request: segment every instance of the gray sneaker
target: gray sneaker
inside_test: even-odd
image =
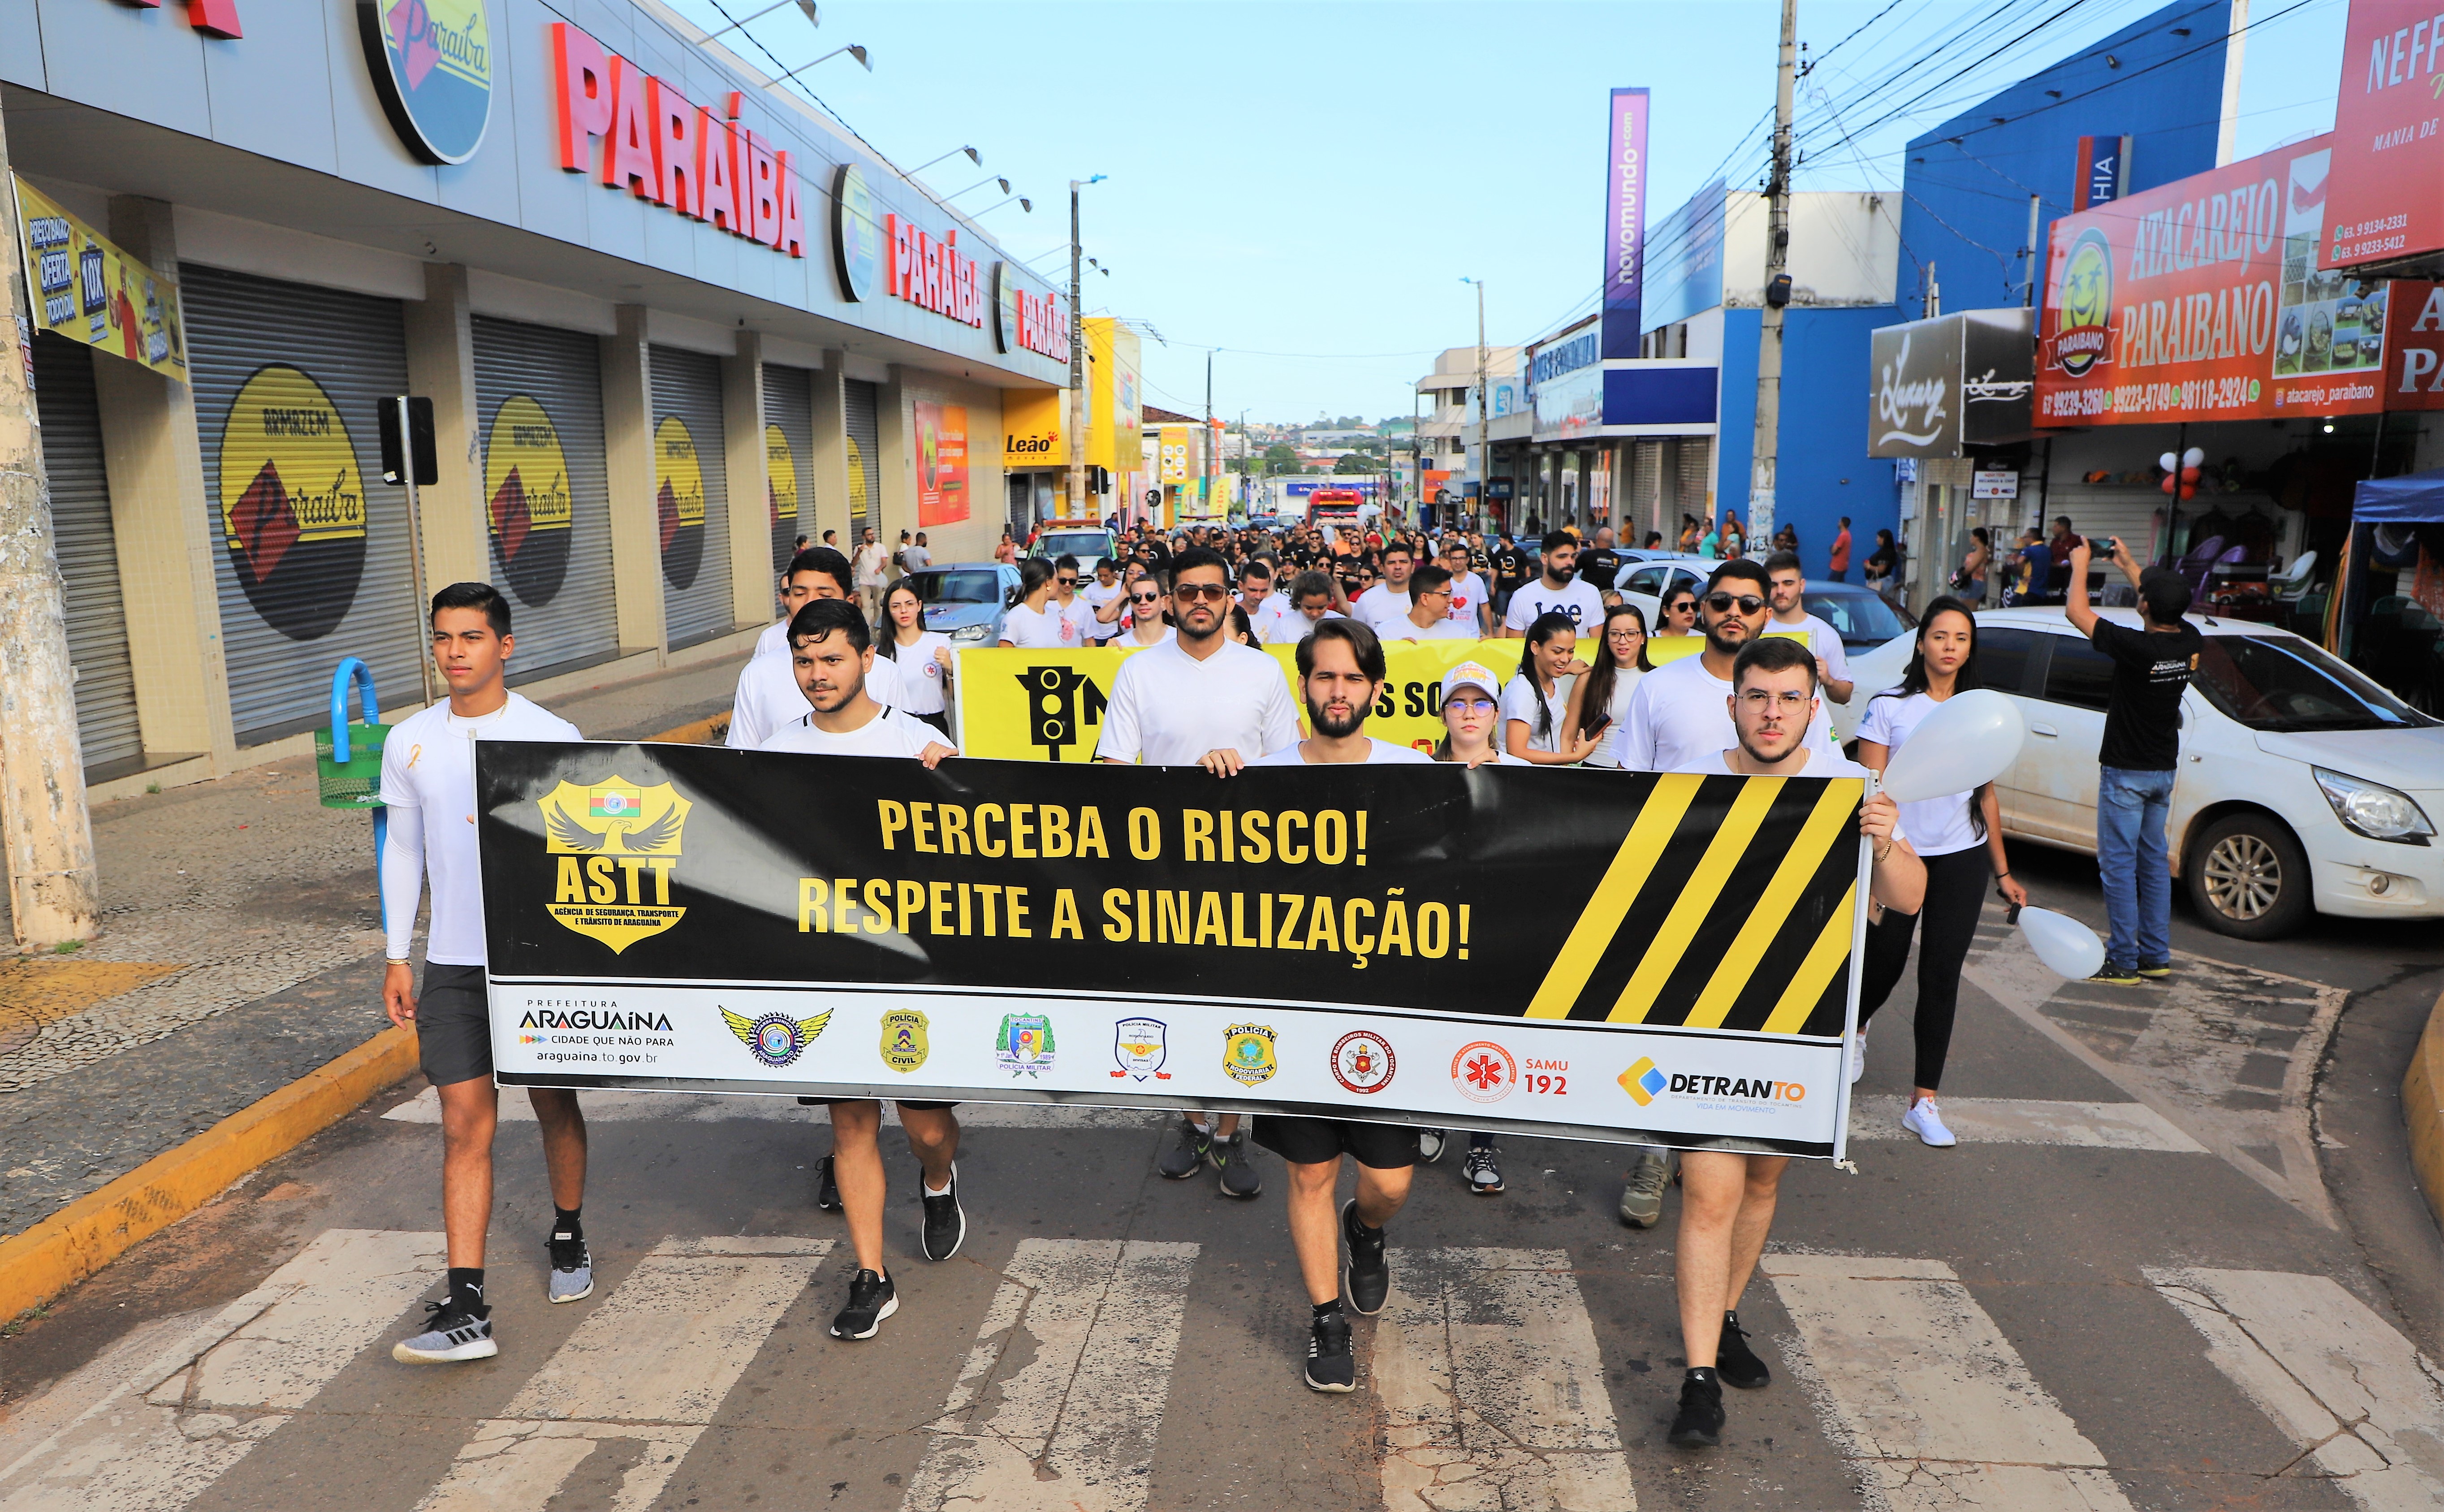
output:
[[[426,1330],[393,1346],[393,1359],[405,1363],[435,1363],[456,1362],[494,1356],[499,1353],[487,1308],[481,1310],[484,1316],[459,1308],[454,1301],[427,1302],[428,1326]]]
[[[1163,1152],[1157,1163],[1158,1173],[1167,1179],[1183,1180],[1195,1174],[1212,1150],[1213,1144],[1210,1132],[1184,1116],[1176,1132],[1177,1143]]]
[[[554,1232],[547,1241],[549,1266],[547,1278],[547,1299],[550,1303],[570,1303],[590,1296],[593,1286],[590,1252],[583,1237]]]
[[[1253,1165],[1248,1131],[1244,1124],[1227,1139],[1217,1139],[1212,1142],[1211,1155],[1220,1173],[1218,1189],[1224,1196],[1250,1200],[1260,1195],[1262,1189],[1261,1179]]]
[[[1642,1229],[1652,1227],[1659,1221],[1663,1192],[1671,1169],[1670,1152],[1658,1150],[1643,1151],[1627,1181],[1620,1205],[1620,1218],[1623,1224]]]

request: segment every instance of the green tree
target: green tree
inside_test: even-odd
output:
[[[1377,460],[1359,452],[1349,452],[1337,459],[1333,470],[1335,474],[1368,474],[1379,470]]]
[[[1268,472],[1273,474],[1295,473],[1305,470],[1294,449],[1286,443],[1276,443],[1267,449],[1265,455]]]

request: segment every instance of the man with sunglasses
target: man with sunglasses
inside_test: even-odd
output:
[[[1231,595],[1226,565],[1218,553],[1197,546],[1176,558],[1171,583],[1176,636],[1126,659],[1114,678],[1096,755],[1103,762],[1168,766],[1200,765],[1220,778],[1234,775],[1249,764],[1299,740],[1296,711],[1280,665],[1269,654],[1232,641],[1227,634]],[[1219,1189],[1225,1195],[1250,1200],[1261,1192],[1237,1114],[1224,1116],[1212,1131],[1194,1113],[1184,1115],[1177,1144],[1161,1157],[1157,1169],[1167,1179],[1183,1180],[1194,1175],[1209,1157],[1220,1170]]]
[[[1645,674],[1631,696],[1617,751],[1622,767],[1632,770],[1673,772],[1731,746],[1733,734],[1729,708],[1732,664],[1742,649],[1767,632],[1770,606],[1770,582],[1764,565],[1749,559],[1734,559],[1716,566],[1699,601],[1699,623],[1707,642],[1698,655],[1681,657]],[[1834,755],[1830,723],[1820,706],[1805,737],[1810,747]]]

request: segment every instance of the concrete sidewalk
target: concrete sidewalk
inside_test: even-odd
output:
[[[361,1043],[387,1024],[379,1001],[381,948],[369,816],[320,807],[311,760],[292,758],[218,780],[100,805],[92,815],[105,903],[102,937],[67,955],[0,959],[0,1237],[12,1234]],[[620,684],[575,690],[545,701],[591,737],[635,740],[727,712],[741,655]],[[0,888],[0,938],[6,938],[5,888]]]

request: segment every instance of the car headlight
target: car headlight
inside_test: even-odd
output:
[[[2339,820],[2349,829],[2367,838],[2398,843],[2425,845],[2437,831],[2413,798],[2392,787],[2313,766],[2314,777]]]
[[[975,643],[984,641],[990,634],[991,627],[988,624],[979,623],[959,628],[949,633],[948,638],[954,644]]]

